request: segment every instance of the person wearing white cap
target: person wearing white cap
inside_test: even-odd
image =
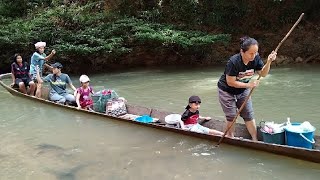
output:
[[[81,84],[81,88],[80,86],[77,90],[76,98],[76,102],[79,110],[80,108],[90,110],[92,109],[93,102],[90,96],[90,94],[93,94],[93,88],[90,86],[89,85],[90,80],[88,76],[86,75],[81,75],[79,79]]]
[[[46,42],[37,42],[35,45],[36,50],[31,57],[30,69],[30,73],[32,77],[32,80],[37,83],[37,88],[35,96],[37,97],[41,97],[41,90],[42,84],[37,82],[36,80],[37,80],[36,75],[37,75],[36,68],[38,65],[40,75],[42,78],[43,68],[44,64],[45,66],[45,61],[47,61],[51,59],[56,52],[55,50],[52,50],[50,54],[51,55],[46,56],[46,55],[44,52],[44,50],[46,46]],[[50,65],[49,67],[51,68]]]

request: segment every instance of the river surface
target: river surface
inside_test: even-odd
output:
[[[0,179],[56,180],[117,179],[216,179],[257,179],[268,180],[295,179],[299,180],[320,179],[320,165],[295,159],[223,144],[218,148],[214,148],[215,142],[190,137],[100,117],[91,116],[81,113],[75,114],[74,112],[13,96],[0,87]],[[223,120],[223,114],[217,99],[217,88],[216,84],[223,70],[223,66],[213,68],[188,68],[144,69],[122,72],[90,75],[92,85],[96,91],[104,87],[114,89],[131,103],[182,113],[190,95],[198,95],[202,98],[202,102],[200,111],[202,115],[218,117]],[[283,122],[290,116],[292,122],[300,122],[307,121],[320,130],[320,105],[319,100],[320,78],[320,67],[308,66],[295,66],[293,67],[276,67],[271,70],[271,74],[262,80],[259,87],[253,92],[253,100],[256,120]],[[78,85],[78,76],[72,76],[75,85]],[[243,122],[239,117],[238,122]],[[315,134],[320,134],[318,129]]]

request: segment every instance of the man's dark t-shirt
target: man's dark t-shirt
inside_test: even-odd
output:
[[[220,89],[234,95],[240,94],[244,92],[246,88],[238,88],[232,87],[228,85],[226,79],[226,75],[232,76],[236,76],[236,81],[239,81],[244,83],[248,83],[253,76],[255,72],[260,70],[263,68],[264,64],[260,56],[256,55],[253,61],[251,61],[246,65],[243,63],[242,58],[240,53],[239,53],[232,56],[227,63],[224,73],[220,78],[217,84]]]

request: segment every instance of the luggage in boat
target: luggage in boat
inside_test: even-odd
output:
[[[149,123],[154,122],[154,120],[151,116],[147,115],[144,115],[140,116],[134,119],[137,121],[145,123]]]
[[[308,122],[306,121],[302,123],[292,123],[288,125],[285,127],[286,141],[287,145],[296,147],[300,147],[304,148],[311,149],[313,148],[315,143],[314,136],[314,131],[317,129]]]
[[[284,145],[285,143],[285,134],[284,129],[285,123],[281,124],[276,124],[273,122],[267,122],[261,121],[260,124],[261,129],[260,130],[262,134],[262,136],[263,142],[277,144]]]
[[[126,105],[125,104],[126,100],[122,97],[118,98],[109,99],[107,102],[106,111],[106,114],[113,116],[119,116],[123,115],[127,113]]]
[[[103,90],[98,92],[91,96],[93,101],[93,110],[97,112],[104,113],[106,112],[106,105],[108,100],[111,99],[115,99],[119,97],[117,93],[113,90],[107,89],[109,90]]]
[[[169,127],[181,128],[180,126],[181,116],[180,114],[170,114],[165,117],[166,126]]]

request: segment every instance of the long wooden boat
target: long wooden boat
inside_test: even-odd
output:
[[[185,130],[171,126],[165,123],[164,118],[168,115],[173,113],[164,111],[156,109],[127,104],[127,112],[131,115],[126,115],[118,117],[110,116],[103,113],[95,112],[84,110],[78,109],[72,106],[63,105],[47,100],[48,94],[48,89],[43,89],[43,98],[38,98],[21,93],[3,82],[2,79],[11,78],[11,73],[0,75],[0,84],[9,92],[13,95],[21,97],[51,105],[61,108],[68,109],[72,111],[75,111],[117,120],[139,125],[155,128],[200,138],[210,140],[216,142],[220,140],[221,136],[215,136],[197,133]],[[315,149],[309,149],[269,143],[267,143],[260,141],[255,142],[248,139],[250,136],[244,124],[238,124],[237,122],[236,127],[236,135],[244,138],[233,138],[235,139],[224,137],[223,143],[267,152],[271,153],[300,159],[313,162],[320,163],[320,136],[315,136],[314,138],[316,142],[314,148]],[[203,125],[207,127],[212,128],[223,131],[224,121],[213,119],[212,120],[200,122]],[[150,115],[151,117],[159,119],[159,123],[144,123],[136,121],[132,118],[136,115],[136,116],[143,115]],[[261,133],[258,129],[258,138],[261,139]]]

